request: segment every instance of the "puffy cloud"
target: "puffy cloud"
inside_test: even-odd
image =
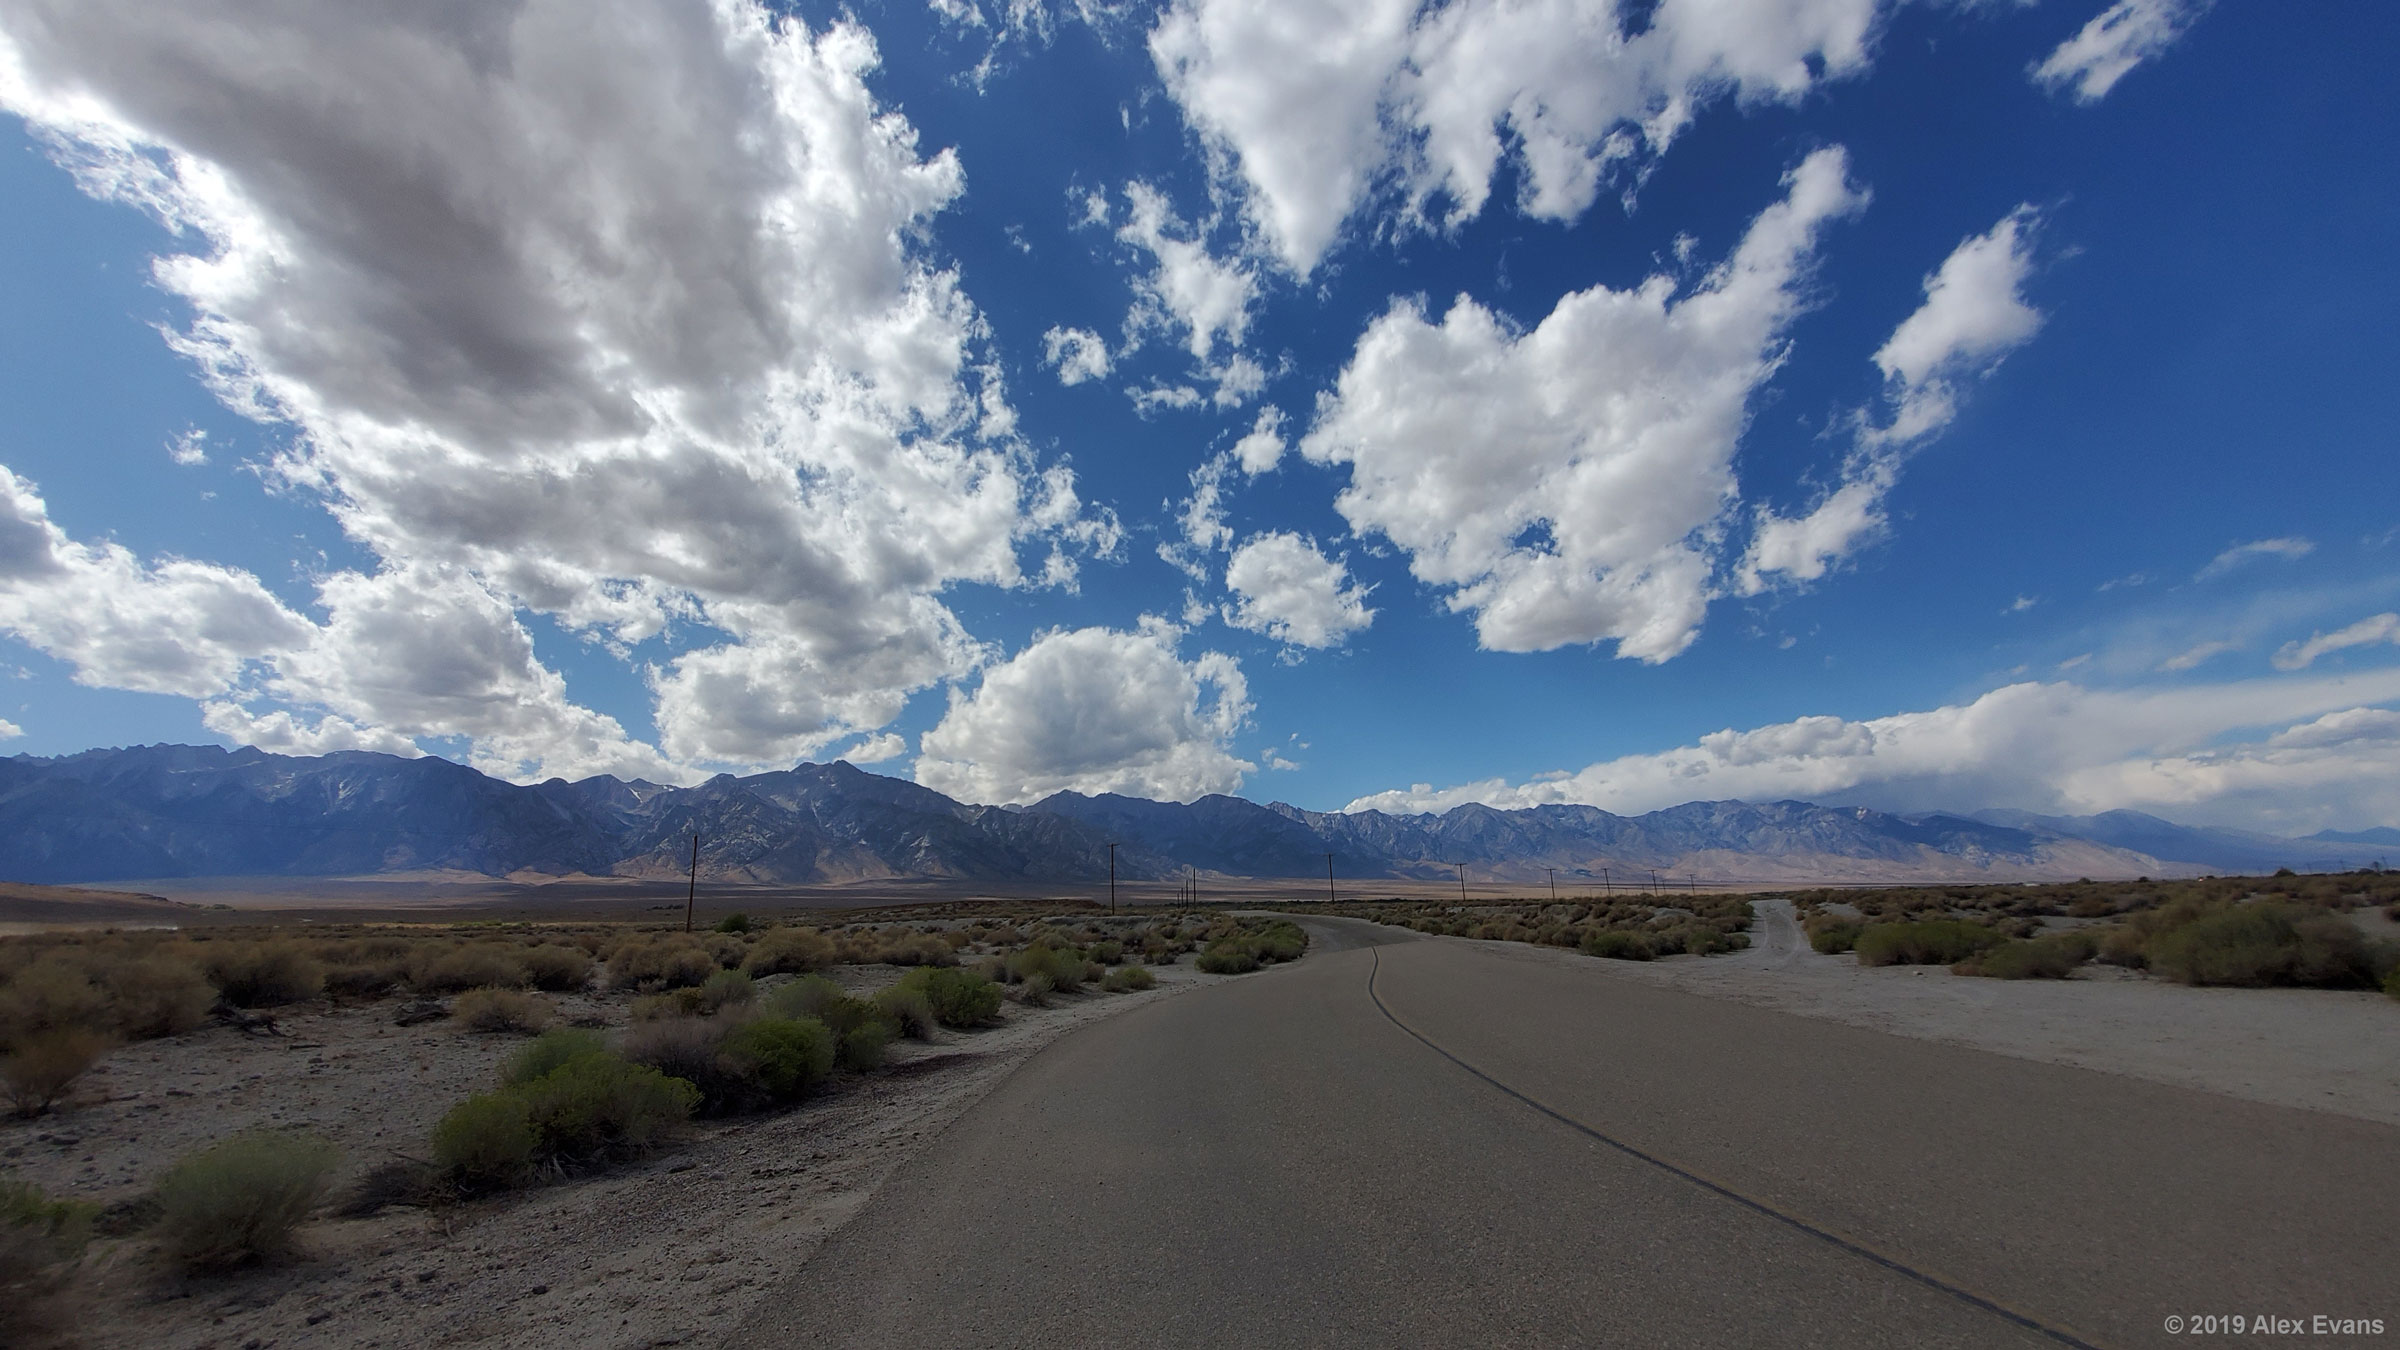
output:
[[[1925,278],[1923,304],[1902,321],[1872,359],[1885,377],[1885,413],[1880,419],[1858,418],[1858,441],[1843,469],[1842,481],[1805,514],[1794,518],[1764,507],[1757,512],[1752,542],[1736,581],[1743,595],[1765,591],[1772,575],[1794,582],[1812,581],[1884,530],[1882,501],[1895,484],[1907,449],[1944,428],[1956,413],[1960,380],[1988,375],[2012,351],[2035,336],[2044,318],[2021,294],[2033,264],[2032,245],[2038,217],[2023,204],[1988,231],[1962,241],[1936,271]]]
[[[2299,537],[2282,537],[2256,540],[2234,545],[2221,552],[2195,574],[2194,581],[2210,580],[2231,572],[2252,561],[2262,558],[2276,558],[2289,561],[2308,556],[2315,548],[2313,541]]]
[[[117,544],[86,545],[72,540],[53,522],[34,486],[0,465],[0,628],[72,667],[79,684],[203,698],[223,694],[259,662],[306,645],[314,628],[246,572],[189,560],[168,559],[146,564]]]
[[[1925,302],[1898,326],[1872,358],[1887,380],[1894,414],[1891,426],[1880,434],[1891,439],[1915,439],[1945,424],[1955,404],[1949,383],[1958,376],[1988,374],[2007,354],[2037,334],[2044,316],[2023,298],[2022,289],[2032,266],[2032,239],[2038,220],[2030,205],[2022,205],[1987,232],[1964,240],[1924,283]]]
[[[1150,255],[1152,267],[1136,281],[1137,301],[1126,322],[1130,334],[1156,329],[1183,333],[1185,346],[1196,360],[1206,363],[1220,338],[1238,348],[1244,336],[1257,290],[1256,278],[1243,263],[1212,258],[1200,238],[1183,238],[1188,228],[1176,217],[1162,192],[1138,180],[1128,185],[1129,216],[1116,237]]]
[[[2386,612],[2365,619],[2331,633],[2318,633],[2305,640],[2292,642],[2279,649],[2273,658],[2273,665],[2282,670],[2297,670],[2307,667],[2320,657],[2335,651],[2385,643],[2400,644],[2400,614]]]
[[[1278,641],[1309,648],[1330,648],[1371,624],[1374,611],[1365,606],[1366,589],[1351,585],[1343,562],[1326,558],[1314,542],[1288,532],[1271,532],[1253,538],[1234,551],[1226,566],[1225,583],[1236,599],[1225,611],[1226,622],[1236,627],[1267,634]]]
[[[1037,467],[1019,441],[992,363],[976,358],[983,323],[951,272],[926,266],[910,242],[964,185],[952,154],[920,155],[913,128],[868,92],[874,41],[847,21],[816,32],[745,0],[543,0],[391,10],[200,0],[163,10],[131,0],[12,0],[0,8],[0,104],[25,117],[91,194],[147,208],[202,247],[156,261],[155,277],[194,317],[172,340],[234,409],[298,433],[277,470],[288,484],[318,493],[398,588],[489,600],[428,605],[421,642],[377,655],[439,671],[451,650],[492,650],[503,611],[529,609],[622,645],[660,638],[674,624],[717,629],[655,679],[662,728],[695,752],[749,764],[848,734],[916,688],[971,672],[975,652],[938,596],[957,582],[1024,585],[1018,548],[1048,534],[1047,582],[1073,579],[1059,546],[1078,538],[1071,480]],[[647,763],[605,719],[572,707],[547,671],[503,660],[539,717],[492,720],[460,701],[425,703],[409,734],[473,736],[492,763]],[[152,568],[151,581],[209,593],[178,613],[216,613],[234,636],[140,663],[135,685],[208,696],[279,620],[223,571],[180,561]],[[300,696],[336,683],[294,676],[273,687]],[[336,621],[321,642],[366,634]],[[860,670],[903,683],[867,691]]]
[[[1623,292],[1600,286],[1565,296],[1533,332],[1519,333],[1463,295],[1438,325],[1405,301],[1372,323],[1299,447],[1307,459],[1351,468],[1336,506],[1358,533],[1380,533],[1406,551],[1418,579],[1448,589],[1451,608],[1472,612],[1484,647],[1522,652],[1613,638],[1618,654],[1655,662],[1676,656],[1695,638],[1710,598],[1723,512],[1738,497],[1732,462],[1753,393],[1777,366],[1783,334],[1804,306],[1804,280],[1823,226],[1864,206],[1839,148],[1816,151],[1786,177],[1787,196],[1757,216],[1732,257],[1686,293],[1663,274]]]
[[[1013,659],[989,667],[972,695],[954,691],[942,723],[924,734],[914,772],[918,782],[967,801],[1028,802],[1060,790],[1119,793],[1183,801],[1211,793],[1234,791],[1254,765],[1233,756],[1226,746],[1251,713],[1245,679],[1233,658],[1212,651],[1186,662],[1176,652],[1181,631],[1161,620],[1147,619],[1134,631],[1089,628],[1046,633]]]
[[[193,426],[168,443],[167,449],[170,459],[176,464],[188,467],[200,466],[209,462],[207,451],[208,431]]]
[[[2034,80],[2054,92],[2071,87],[2079,102],[2095,103],[2136,66],[2161,54],[2210,7],[2214,0],[2118,0],[2030,69]]]
[[[2400,699],[2400,670],[2333,679],[2272,679],[2169,689],[2095,690],[2068,683],[2023,683],[1998,688],[1967,704],[1859,721],[1819,715],[1748,731],[1724,730],[1665,752],[1632,755],[1516,784],[1493,780],[1442,790],[1425,785],[1358,799],[1348,809],[1439,810],[1474,800],[1502,807],[1579,802],[1630,815],[1693,800],[1790,798],[1864,804],[1897,810],[2005,807],[2079,813],[2121,808],[2160,809],[2183,819],[2299,830],[2400,819],[2400,742],[2393,739],[2394,714],[2371,705]],[[2274,727],[2264,739],[2232,738]]]
[[[871,764],[887,762],[906,754],[908,749],[906,738],[894,733],[883,733],[865,739],[842,753],[841,758],[855,764]]]
[[[1091,380],[1106,377],[1112,370],[1112,360],[1107,342],[1096,333],[1078,328],[1052,327],[1043,334],[1044,364],[1057,370],[1060,383],[1069,387]]]
[[[17,724],[6,719],[0,719],[0,740],[19,739],[25,734],[22,728]]]
[[[1436,194],[1447,199],[1449,224],[1480,213],[1504,153],[1515,156],[1522,210],[1549,219],[1571,219],[1587,208],[1605,182],[1665,150],[1704,102],[1728,94],[1743,102],[1796,101],[1822,82],[1863,71],[1886,0],[1661,0],[1637,33],[1617,0],[1461,0],[1421,6],[1410,0],[1176,0],[1149,35],[1152,59],[1173,98],[1216,157],[1222,176],[1240,178],[1254,229],[1287,267],[1304,276],[1316,266],[1354,212],[1386,181],[1404,190],[1408,216],[1421,217]]]
[[[1285,417],[1280,407],[1268,406],[1260,410],[1250,431],[1235,444],[1231,452],[1234,460],[1246,475],[1255,477],[1273,470],[1278,464],[1286,448],[1282,433]]]

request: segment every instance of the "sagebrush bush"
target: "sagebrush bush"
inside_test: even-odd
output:
[[[107,990],[90,979],[86,967],[78,960],[54,957],[15,972],[0,988],[0,1047],[10,1046],[39,1033],[67,1030],[96,1030],[111,1027],[116,1021]]]
[[[1858,937],[1866,925],[1859,919],[1825,915],[1810,918],[1804,926],[1811,947],[1818,953],[1833,955],[1852,951]]]
[[[698,995],[702,1008],[710,1012],[749,1004],[756,999],[755,983],[750,975],[740,970],[721,969],[708,976],[699,986]]]
[[[1254,948],[1238,939],[1227,938],[1215,941],[1202,951],[1195,963],[1200,970],[1209,973],[1245,973],[1257,970],[1261,965]]]
[[[1086,981],[1088,958],[1078,948],[1056,948],[1045,941],[1038,940],[1005,958],[1011,983],[1032,979],[1035,975],[1047,976],[1051,989],[1072,993]]]
[[[836,1035],[822,1023],[812,1018],[760,1017],[739,1024],[724,1039],[720,1053],[746,1087],[763,1096],[768,1105],[796,1100],[829,1075],[838,1055]],[[882,1041],[874,1042],[879,1064]],[[869,1025],[880,1032],[879,1023]],[[871,1064],[851,1067],[875,1067]]]
[[[2152,971],[2183,983],[2198,985],[2294,985],[2328,987],[2375,987],[2374,957],[2363,935],[2345,917],[2295,905],[2261,901],[2204,910],[2179,923],[2170,922],[2143,944],[2146,963]]]
[[[423,953],[411,970],[410,983],[424,993],[452,993],[481,988],[519,988],[527,982],[527,969],[519,948],[491,943],[479,943]]]
[[[751,931],[751,922],[746,913],[737,912],[721,918],[714,927],[716,932],[730,934],[746,934]]]
[[[1001,990],[992,980],[977,973],[951,968],[924,967],[912,971],[901,979],[899,987],[913,990],[923,995],[941,1026],[962,1029],[987,1025],[997,1019],[1001,1002]]]
[[[43,1303],[62,1285],[63,1268],[79,1256],[89,1236],[96,1207],[73,1202],[49,1200],[38,1188],[10,1176],[0,1177],[0,1344],[14,1344],[17,1336],[37,1331],[45,1320]]]
[[[824,976],[812,974],[775,987],[761,1001],[762,1008],[770,1015],[781,1017],[818,1016],[825,1008],[848,996],[840,984]]]
[[[1578,945],[1583,954],[1599,958],[1644,961],[1653,959],[1655,952],[1650,942],[1640,934],[1614,929],[1586,930]]]
[[[1103,988],[1110,993],[1132,992],[1154,988],[1157,982],[1151,971],[1141,966],[1123,966],[1109,973],[1103,983]]]
[[[284,941],[249,942],[217,941],[204,944],[200,953],[206,976],[227,1003],[246,1008],[284,1005],[317,997],[323,992],[324,968],[315,958],[295,943]]]
[[[607,1053],[606,1039],[599,1031],[577,1028],[554,1028],[543,1033],[514,1056],[504,1068],[502,1080],[505,1086],[518,1086],[544,1076],[570,1060],[583,1055]]]
[[[682,937],[629,942],[617,949],[608,960],[611,982],[621,987],[633,987],[645,992],[698,986],[721,967],[714,954],[694,939]]]
[[[2089,936],[2075,931],[2028,939],[2013,940],[1990,948],[1952,968],[1959,974],[2005,979],[2068,979],[2076,969],[2091,959],[2097,946]]]
[[[535,988],[550,992],[578,992],[588,987],[595,965],[590,955],[578,947],[555,944],[542,944],[525,949],[520,955],[528,980]]]
[[[171,1036],[194,1030],[206,1023],[215,995],[203,972],[192,962],[161,954],[112,962],[101,969],[102,982],[109,992],[114,1030],[125,1039],[137,1040]]]
[[[933,1007],[923,990],[896,984],[877,992],[871,1000],[900,1036],[915,1040],[927,1040],[938,1021]]]
[[[543,1031],[555,1019],[555,1011],[547,1001],[535,995],[512,989],[476,988],[459,995],[451,1007],[451,1017],[474,1031],[492,1033],[526,1033]]]
[[[28,1118],[45,1113],[61,1100],[81,1076],[102,1059],[113,1046],[110,1038],[99,1032],[81,1028],[61,1028],[39,1032],[24,1038],[0,1060],[0,1087],[4,1087],[16,1115]]]
[[[772,929],[751,943],[743,962],[743,968],[754,976],[781,973],[804,973],[822,969],[835,963],[835,943],[813,928],[786,926]]]
[[[186,1156],[171,1169],[157,1188],[157,1231],[167,1252],[193,1267],[218,1268],[279,1257],[291,1251],[294,1231],[324,1196],[340,1154],[331,1144],[310,1136],[269,1132],[245,1133]]]
[[[563,1040],[545,1048],[538,1042],[526,1054],[568,1052],[544,1073],[459,1103],[437,1125],[433,1140],[434,1164],[457,1184],[474,1190],[518,1185],[546,1171],[554,1173],[574,1165],[645,1152],[691,1116],[701,1097],[695,1086],[602,1050],[576,1052]]]
[[[1870,924],[1863,928],[1854,945],[1861,965],[1918,964],[1953,965],[2005,941],[2004,936],[1988,926],[1955,919],[1932,919],[1920,921]]]

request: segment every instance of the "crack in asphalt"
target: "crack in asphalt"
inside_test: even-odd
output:
[[[1382,999],[1375,985],[1380,974],[1380,948],[1369,948],[1373,961],[1366,991],[1379,1012],[1397,1028],[1469,1074],[1528,1107],[1616,1151],[1915,1282],[2029,1330],[2056,1343],[2082,1350],[2102,1350],[2096,1343],[1974,1291],[1957,1282],[1932,1273],[1726,1185],[1611,1136],[1514,1087],[1450,1051],[1397,1016]]]

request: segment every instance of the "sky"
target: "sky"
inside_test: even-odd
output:
[[[469,0],[327,7],[298,0],[0,0],[0,676],[0,750],[43,756],[157,741],[446,755],[516,782],[607,773],[673,783],[841,758],[976,802],[1028,802],[1062,789],[1411,811],[1578,801],[1632,814],[1692,800],[1792,798],[1900,810],[2150,811],[2180,821],[2292,833],[2400,824],[2400,264],[2400,109],[2387,94],[2400,8],[2090,0],[1127,0]]]

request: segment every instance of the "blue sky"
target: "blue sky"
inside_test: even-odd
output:
[[[2283,832],[2400,823],[2400,576],[2394,111],[2380,66],[2400,16],[2170,0],[1895,5],[1879,0],[1003,3],[552,2],[316,14],[245,0],[178,7],[1,0],[0,650],[8,749],[36,755],[159,740],[444,753],[518,780],[605,772],[677,780],[841,756],[978,801],[1026,801],[1060,788],[1412,809],[1575,800],[1631,812],[1696,798],[1792,796],[1906,809],[2139,810]]]

